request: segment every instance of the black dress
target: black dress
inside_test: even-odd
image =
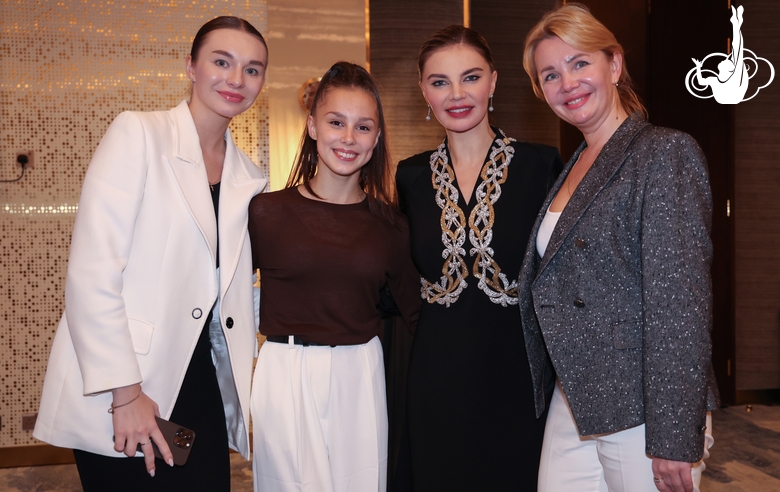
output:
[[[547,146],[513,142],[494,127],[497,136],[468,204],[459,191],[445,143],[437,150],[416,155],[398,164],[397,181],[400,203],[409,220],[414,261],[423,277],[423,303],[412,349],[408,383],[408,431],[413,492],[440,491],[535,491],[546,414],[536,419],[532,386],[517,301],[516,282],[534,221],[545,198],[563,165],[556,149]],[[481,290],[477,275],[493,283]],[[432,156],[438,171],[432,171]]]

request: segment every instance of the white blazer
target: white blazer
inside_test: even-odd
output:
[[[230,446],[249,458],[249,396],[253,361],[257,348],[253,304],[251,250],[247,232],[248,202],[268,184],[259,169],[236,147],[228,131],[219,202],[219,279],[216,271],[217,227],[196,127],[186,101],[168,112],[123,112],[112,123],[98,147],[86,173],[73,233],[65,289],[65,311],[56,332],[48,365],[34,437],[51,444],[116,457],[112,442],[113,428],[109,409],[112,389],[142,382],[143,391],[158,404],[161,416],[169,419],[201,329],[216,301],[220,326],[212,326],[212,345],[226,416]]]

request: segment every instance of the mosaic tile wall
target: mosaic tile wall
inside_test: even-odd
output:
[[[0,183],[0,419],[0,448],[36,444],[29,431],[22,431],[22,415],[36,412],[52,338],[63,307],[63,288],[71,231],[82,180],[91,155],[111,120],[122,110],[155,110],[171,108],[185,97],[184,59],[199,25],[220,14],[244,17],[264,33],[267,27],[266,0],[203,1],[199,0],[71,0],[59,1],[0,0],[0,181],[17,177],[16,151],[34,150],[34,165],[18,183]],[[268,155],[267,97],[264,93],[254,107],[230,125],[238,145],[267,171]]]

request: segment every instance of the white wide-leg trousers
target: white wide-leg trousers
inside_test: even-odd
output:
[[[580,436],[577,426],[559,382],[555,388],[547,419],[539,473],[538,492],[562,492],[566,491],[589,492],[658,492],[653,479],[652,460],[645,452],[645,425],[607,434]],[[694,490],[698,492],[702,473],[705,468],[704,459],[709,457],[709,448],[713,445],[711,416],[708,412],[704,455],[702,460],[693,464],[692,471]]]
[[[255,492],[384,492],[386,488],[388,429],[383,356],[380,341],[376,337],[364,345],[328,347],[293,345],[292,340],[287,344],[266,342],[260,351],[255,371],[251,399],[254,452],[253,467]]]

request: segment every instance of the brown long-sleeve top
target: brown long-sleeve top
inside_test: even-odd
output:
[[[356,204],[341,205],[305,198],[295,187],[280,191],[258,195],[249,204],[249,228],[254,266],[261,269],[260,332],[265,335],[295,335],[309,342],[337,345],[351,345],[365,343],[378,334],[380,325],[379,296],[386,281],[405,322],[411,327],[415,324],[421,302],[419,293],[420,277],[411,259],[407,225],[396,227],[371,213],[366,199]]]

